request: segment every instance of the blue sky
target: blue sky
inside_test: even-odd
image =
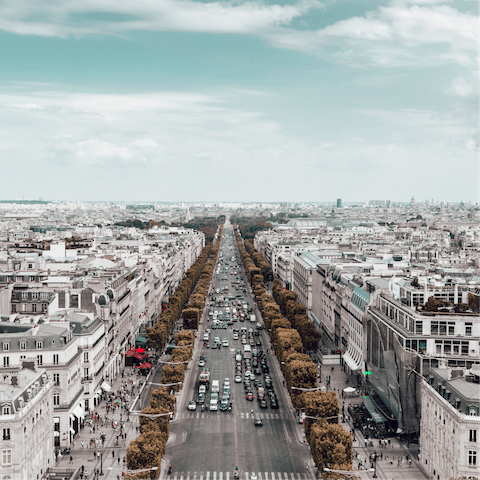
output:
[[[448,201],[478,201],[478,2],[467,0],[325,0],[282,1],[106,0],[52,0],[48,2],[0,0],[0,166],[3,200],[23,197],[65,200],[252,201],[367,201],[371,199],[407,200],[433,198]]]

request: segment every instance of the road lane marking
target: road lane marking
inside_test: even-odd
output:
[[[287,443],[291,444],[291,439],[288,433],[285,423],[282,423],[283,428],[285,433]]]

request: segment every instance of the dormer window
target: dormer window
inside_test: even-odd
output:
[[[474,416],[478,416],[479,409],[478,406],[474,405],[470,405],[468,408],[469,412],[469,415]]]
[[[3,405],[2,408],[2,415],[10,415],[11,407],[10,405]]]
[[[42,349],[43,347],[43,341],[37,340],[36,343],[36,349]]]
[[[20,342],[20,350],[26,350],[26,343],[27,342],[24,341]]]
[[[8,342],[4,342],[3,345],[3,351],[9,351],[9,344]]]

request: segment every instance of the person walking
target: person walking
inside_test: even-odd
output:
[[[70,457],[69,462],[70,464],[73,463],[73,458],[71,454]]]

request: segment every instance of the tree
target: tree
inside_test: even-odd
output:
[[[331,424],[325,421],[321,421],[312,425],[310,433],[311,445],[311,453],[317,467],[321,470],[328,466],[329,468],[338,469],[334,467],[342,466],[347,467],[341,469],[352,470],[352,438],[350,434],[345,431],[341,425],[335,424]],[[323,478],[338,478],[337,474],[333,477],[328,477],[327,472],[322,472]]]
[[[308,416],[326,419],[330,423],[338,423],[338,415],[340,411],[337,398],[334,392],[329,392],[325,393],[320,391],[315,391],[313,392],[304,392],[303,397],[305,413]],[[307,439],[309,439],[311,425],[317,420],[306,419],[305,424],[305,431]],[[328,418],[330,417],[337,417],[337,418]]]
[[[438,303],[436,299],[432,296],[430,296],[427,302],[424,306],[424,310],[430,312],[436,312],[438,309]]]

